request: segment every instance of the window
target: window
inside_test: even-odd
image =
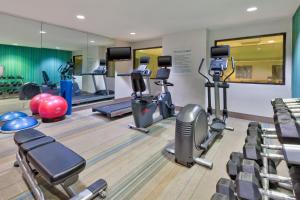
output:
[[[162,55],[162,47],[152,47],[154,48],[139,49],[135,49],[134,52],[134,68],[138,67],[139,66],[140,58],[146,56],[150,57],[150,62],[148,66],[148,70],[149,68],[152,72],[152,73],[150,78],[154,78],[156,77],[157,69],[158,69],[157,64],[157,58]]]
[[[216,45],[230,45],[230,56],[234,57],[235,61],[236,69],[235,73],[229,78],[229,82],[244,83],[267,84],[285,84],[284,76],[285,68],[285,33],[281,33],[277,34],[267,35],[242,38],[228,39],[224,40],[220,40],[214,41]],[[229,61],[229,67],[225,72],[225,76],[231,72],[231,64]]]

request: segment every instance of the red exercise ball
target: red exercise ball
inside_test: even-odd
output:
[[[50,96],[50,97],[43,99],[40,104],[39,109],[39,114],[40,116],[45,122],[50,121],[56,121],[64,117],[67,111],[68,106],[66,101],[63,97],[59,96]]]
[[[32,114],[38,114],[39,112],[39,106],[41,102],[41,100],[42,100],[51,96],[53,95],[46,93],[42,93],[40,94],[39,94],[33,97],[30,102],[30,107]]]

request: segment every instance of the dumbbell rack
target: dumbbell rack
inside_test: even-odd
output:
[[[275,128],[271,129],[262,128],[260,124],[256,122],[250,122],[247,131],[247,135],[243,149],[243,153],[237,152],[231,153],[230,158],[226,166],[228,175],[231,179],[222,178],[218,181],[216,189],[218,191],[212,196],[211,200],[255,199],[261,199],[266,200],[270,199],[279,200],[293,200],[300,199],[300,126],[299,122],[300,116],[300,99],[292,99],[286,100],[280,99],[276,99],[271,102],[274,110],[274,120]],[[288,168],[290,176],[286,177],[277,175],[276,165],[275,163],[284,160]],[[286,193],[281,191],[276,188],[286,189]],[[272,144],[276,138],[278,144]],[[274,164],[270,165],[271,160]],[[269,169],[275,169],[275,171]]]
[[[16,76],[9,75],[5,76],[0,76],[0,99],[7,99],[14,98],[18,97],[20,89],[23,84],[23,77],[19,75],[20,76]]]

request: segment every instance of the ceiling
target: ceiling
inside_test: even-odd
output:
[[[212,29],[239,24],[284,17],[292,16],[296,9],[300,5],[300,0],[62,0],[51,0],[46,1],[36,0],[28,0],[24,1],[16,0],[0,0],[0,11],[11,14],[68,27],[103,35],[108,37],[131,41],[145,40],[153,38],[157,38],[165,34],[187,30],[206,28]],[[258,10],[252,13],[247,13],[246,9],[252,6],[257,6]],[[78,13],[83,15],[87,18],[81,21],[75,18]],[[135,32],[138,33],[133,36],[128,33]]]

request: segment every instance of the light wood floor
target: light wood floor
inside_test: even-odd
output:
[[[248,122],[244,120],[234,119],[229,119],[228,124],[236,129],[234,132],[225,132],[224,137],[216,142],[207,154],[206,158],[214,162],[214,168],[210,170],[195,164],[192,168],[187,168],[174,163],[173,156],[168,155],[164,152],[164,148],[173,142],[175,127],[175,119],[170,119],[162,121],[152,126],[149,134],[146,134],[128,129],[127,124],[133,121],[131,116],[112,121],[91,112],[91,110],[86,110],[73,113],[72,117],[60,122],[48,124],[42,124],[37,128],[46,134],[53,137],[79,154],[87,160],[87,168],[79,175],[80,182],[73,187],[80,190],[99,178],[103,178],[107,181],[109,186],[107,199],[133,199],[137,200],[144,199],[182,200],[193,199],[203,200],[210,199],[211,195],[215,192],[215,187],[217,180],[221,177],[227,177],[225,166],[231,152],[234,151],[241,151],[246,133],[245,132]],[[2,135],[0,137],[0,199],[33,199],[22,177],[19,169],[12,166],[15,159],[16,146],[13,142],[12,135]],[[41,180],[42,188],[45,192],[48,199],[66,199],[66,196],[60,192],[60,188],[56,189],[51,189]]]

